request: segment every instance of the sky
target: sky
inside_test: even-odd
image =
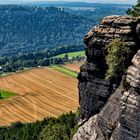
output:
[[[130,4],[135,5],[137,1],[138,0],[62,0],[65,1],[77,2],[75,1],[87,2],[102,3],[110,3],[125,4]],[[31,2],[46,1],[62,1],[60,0],[0,0],[0,4],[6,4],[4,3],[9,4],[7,3],[12,4],[12,3],[15,4],[13,3],[27,2]]]

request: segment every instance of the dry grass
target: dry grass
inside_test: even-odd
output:
[[[14,74],[1,78],[0,79],[0,89],[17,93],[19,95],[5,100],[0,100],[0,125],[8,125],[13,122],[17,121],[26,122],[30,122],[43,119],[43,118],[53,116],[53,117],[57,117],[57,116],[70,111],[76,111],[76,110],[78,106],[78,99],[77,80],[52,69],[48,68],[41,68],[39,69],[30,70],[28,71]]]

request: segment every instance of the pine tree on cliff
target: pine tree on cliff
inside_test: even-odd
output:
[[[140,0],[138,0],[136,5],[134,6],[130,9],[130,8],[127,10],[127,14],[132,16],[136,17],[140,16]]]

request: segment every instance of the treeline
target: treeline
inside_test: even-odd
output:
[[[92,21],[89,20],[85,17],[80,16],[68,13],[58,8],[52,7],[37,7],[13,5],[0,5],[0,48],[1,52],[0,53],[0,57],[6,56],[4,57],[13,56],[22,53],[27,53],[40,51],[45,50],[49,48],[66,45],[77,45],[82,44],[82,39],[93,24]]]
[[[68,57],[67,55],[63,58],[54,58],[54,56],[64,53],[74,52],[76,51],[80,51],[84,49],[85,48],[81,45],[77,46],[62,46],[55,48],[44,51],[34,53],[20,54],[15,56],[9,57],[5,57],[0,59],[0,65],[2,69],[3,72],[14,72],[19,70],[23,70],[24,68],[28,68],[42,66],[48,66],[54,64],[63,64],[63,63],[68,61]],[[73,62],[76,59],[78,60],[78,58],[72,59],[74,59]]]
[[[0,127],[0,140],[70,140],[76,131],[78,127],[76,126],[77,122],[77,115],[74,113],[70,112],[69,114],[63,115],[57,118],[51,118],[45,119],[42,121],[38,121],[34,123],[30,123],[24,124],[19,122],[15,123],[14,122],[11,126],[5,127]]]

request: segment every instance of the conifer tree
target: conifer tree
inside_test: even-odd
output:
[[[131,8],[130,7],[127,11],[127,14],[132,16],[136,17],[140,16],[140,0],[138,0],[136,5]]]

